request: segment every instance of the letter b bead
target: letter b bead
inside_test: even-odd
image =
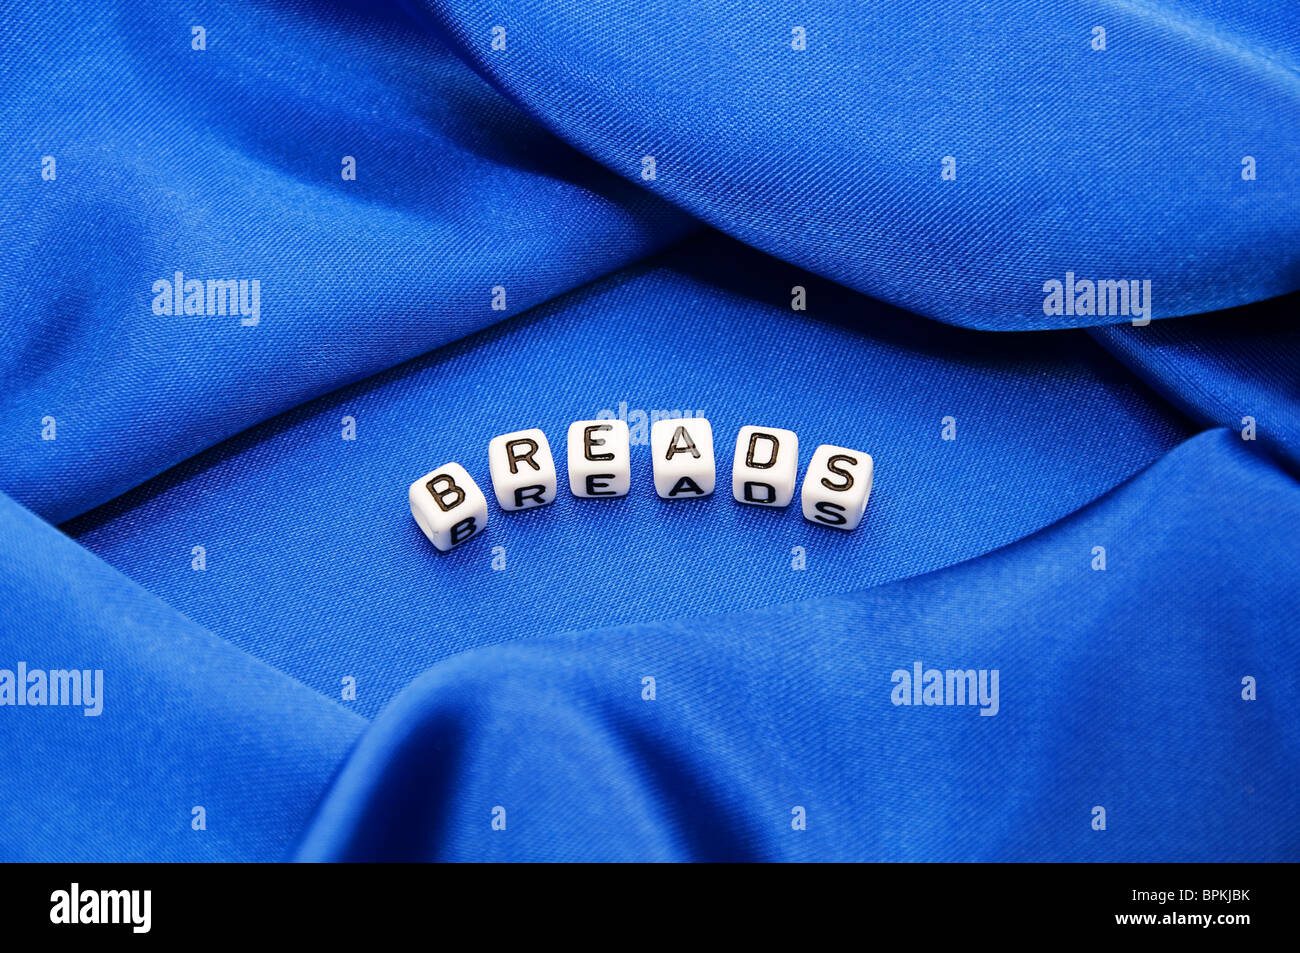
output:
[[[550,503],[555,499],[557,487],[557,474],[549,443],[543,431],[535,428],[501,435],[491,439],[489,446],[489,465],[495,496],[502,509],[509,511],[534,508]]]
[[[579,421],[572,423],[568,432],[567,449],[568,471],[571,490],[574,496],[596,498],[626,496],[630,487],[630,449],[629,428],[625,421],[617,419]]]
[[[456,463],[449,463],[426,474],[411,485],[408,492],[411,512],[420,528],[439,551],[445,552],[481,533],[487,526],[488,511],[486,498],[464,468]]]
[[[744,426],[738,434],[732,468],[733,496],[737,502],[772,507],[785,507],[791,502],[796,485],[798,453],[798,439],[795,433],[786,429]]]
[[[801,493],[803,515],[809,521],[845,530],[852,530],[860,524],[870,493],[873,480],[873,460],[869,454],[830,445],[821,445],[816,448],[805,475]]]

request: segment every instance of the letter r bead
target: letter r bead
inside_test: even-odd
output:
[[[439,551],[446,552],[479,534],[487,527],[488,511],[486,498],[465,469],[457,463],[449,463],[428,473],[410,485],[408,495],[412,514],[420,528]]]
[[[503,510],[514,511],[546,505],[555,499],[557,488],[557,473],[549,444],[543,431],[535,428],[501,435],[493,438],[489,444],[489,469],[496,499]]]

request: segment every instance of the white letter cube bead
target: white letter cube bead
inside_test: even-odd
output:
[[[630,487],[630,452],[629,429],[625,421],[617,419],[577,421],[571,424],[568,433],[568,472],[571,491],[575,496],[595,498],[626,496]]]
[[[773,507],[786,507],[791,501],[796,487],[798,452],[798,439],[795,433],[787,429],[745,426],[738,434],[732,468],[733,496],[740,503]]]
[[[804,478],[801,495],[803,514],[808,521],[845,530],[853,530],[860,523],[871,490],[873,478],[873,460],[869,454],[831,445],[819,445],[813,455]]]
[[[449,463],[426,474],[411,485],[408,493],[412,514],[421,529],[439,551],[445,552],[481,533],[487,526],[488,511],[486,498],[465,469],[457,463]]]
[[[534,428],[496,436],[489,443],[489,467],[496,499],[503,510],[512,511],[538,507],[552,502],[556,498],[557,476],[554,461],[547,439],[542,430]]]
[[[707,496],[713,492],[715,484],[715,465],[712,430],[708,420],[701,418],[673,418],[657,420],[652,426],[651,439],[654,481],[657,494],[663,499],[689,499]]]

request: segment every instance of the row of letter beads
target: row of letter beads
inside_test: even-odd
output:
[[[485,497],[463,466],[451,462],[417,479],[409,488],[410,508],[419,527],[440,551],[447,551],[486,529],[489,508]],[[801,496],[803,516],[811,522],[846,530],[858,527],[872,487],[873,461],[869,454],[831,445],[819,445],[815,451],[803,481]],[[698,498],[713,493],[716,480],[712,427],[706,418],[656,420],[650,433],[655,493],[667,500]],[[794,431],[746,426],[738,434],[734,454],[732,492],[737,503],[782,508],[792,501],[797,477],[798,439]],[[545,506],[557,497],[557,471],[547,438],[539,428],[498,435],[489,443],[489,467],[496,499],[502,510],[513,511]],[[625,420],[575,421],[568,430],[567,451],[569,486],[574,496],[587,498],[618,497],[628,494],[631,480],[629,429]]]

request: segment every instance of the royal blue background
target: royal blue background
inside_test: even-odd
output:
[[[1156,860],[1296,859],[1300,852],[1297,608],[1300,603],[1300,338],[1292,318],[1300,279],[1300,17],[1244,4],[697,5],[681,9],[623,3],[435,3],[410,10],[358,4],[19,8],[5,16],[0,131],[11,210],[0,233],[0,667],[103,668],[105,712],[0,707],[0,855],[6,859],[965,859]],[[404,491],[419,473],[456,459],[489,491],[486,444],[498,432],[542,426],[562,466],[566,425],[619,407],[702,410],[716,432],[718,494],[669,506],[652,495],[648,447],[633,447],[633,493],[507,516],[493,505],[486,536],[440,557],[410,519]],[[873,454],[877,483],[862,526],[849,535],[730,500],[730,457],[738,427],[751,423],[795,429],[803,465],[822,441]],[[1145,328],[1042,315],[1042,282],[1065,275],[1152,280],[1155,322]],[[1000,712],[893,706],[891,672],[925,666],[1000,670]],[[180,269],[191,277],[260,279],[262,320],[152,314],[152,283]],[[941,156],[957,156],[958,180],[940,180]],[[357,157],[357,181],[340,179],[341,156]],[[789,48],[794,24],[808,29],[808,50]],[[1095,24],[1108,27],[1106,51],[1088,46]],[[190,49],[192,25],[207,28],[207,50]],[[1258,179],[1241,179],[1241,156],[1256,156]],[[793,286],[807,289],[807,311],[790,310]],[[1258,679],[1258,701],[1241,700],[1244,676]]]

